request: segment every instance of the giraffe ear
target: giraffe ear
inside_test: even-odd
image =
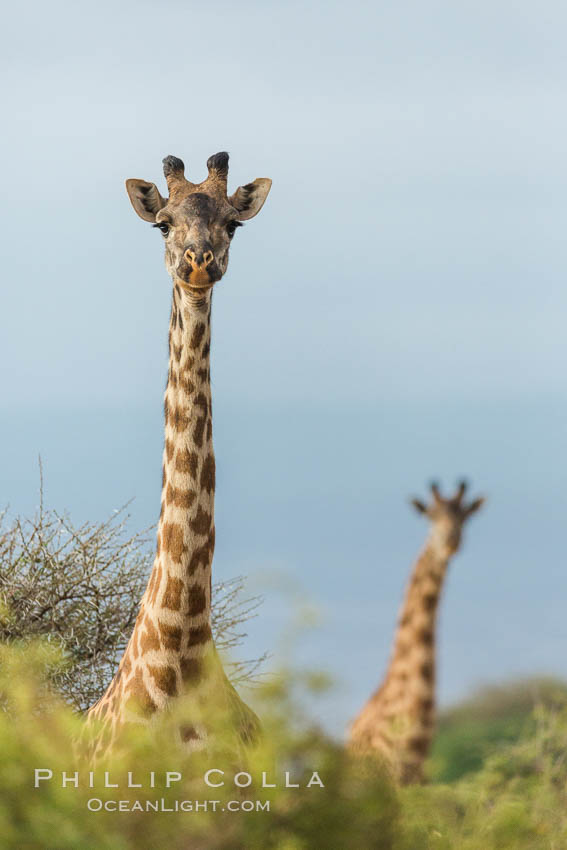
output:
[[[477,512],[485,502],[485,497],[480,497],[473,501],[466,509],[465,513],[466,517],[467,517]]]
[[[143,220],[147,221],[154,222],[157,212],[165,206],[167,202],[160,194],[155,184],[138,179],[128,179],[126,182],[126,189],[135,211]]]
[[[269,193],[272,183],[271,179],[267,178],[257,178],[253,182],[240,187],[236,191],[232,196],[228,197],[228,202],[239,212],[238,216],[239,220],[248,220],[255,216],[261,209]]]
[[[425,504],[419,500],[415,498],[413,498],[412,500],[411,498],[411,503],[416,510],[420,513],[424,514],[427,513],[427,508]]]

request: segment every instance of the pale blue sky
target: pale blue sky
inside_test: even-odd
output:
[[[266,3],[102,2],[87,6],[60,0],[49,4],[25,3],[6,11],[0,61],[4,83],[3,173],[1,326],[3,502],[28,512],[36,503],[37,453],[43,454],[48,502],[80,518],[104,515],[133,496],[133,528],[153,522],[159,507],[161,413],[170,289],[158,235],[136,217],[125,195],[123,179],[136,176],[162,183],[161,158],[169,152],[184,158],[190,178],[203,179],[206,157],[222,148],[231,151],[230,186],[268,175],[275,183],[262,213],[235,236],[229,273],[215,294],[213,354],[216,450],[219,467],[217,577],[249,573],[255,585],[266,585],[267,603],[251,629],[246,654],[275,648],[286,615],[267,579],[275,568],[320,607],[327,624],[307,639],[300,659],[325,667],[341,679],[342,688],[322,709],[328,728],[340,729],[379,679],[405,577],[426,529],[404,501],[433,475],[451,482],[465,472],[490,496],[451,575],[442,615],[440,689],[443,701],[454,700],[478,682],[529,671],[565,672],[567,574],[563,549],[565,463],[566,259],[566,10],[563,4],[518,2]]]

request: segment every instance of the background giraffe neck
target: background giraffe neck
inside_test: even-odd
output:
[[[390,663],[381,685],[369,699],[353,722],[350,733],[350,746],[366,751],[373,750],[380,752],[392,769],[397,779],[404,783],[421,780],[422,769],[433,735],[435,711],[435,633],[437,608],[450,556],[449,550],[433,531],[414,566],[401,609]]]
[[[403,664],[409,675],[421,676],[425,683],[429,682],[432,690],[434,686],[434,658],[437,609],[450,556],[438,547],[433,538],[429,538],[418,558],[412,571],[400,612],[389,669],[389,673],[399,663]],[[430,675],[421,669],[420,659],[431,664]]]
[[[435,636],[438,605],[450,556],[447,549],[439,544],[433,532],[418,558],[411,575],[400,613],[391,660],[382,687],[377,694],[379,746],[387,753],[401,783],[421,781],[423,766],[433,738],[435,719]]]

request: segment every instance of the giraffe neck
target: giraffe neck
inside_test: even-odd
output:
[[[391,659],[385,676],[380,687],[369,699],[351,726],[350,745],[356,749],[378,751],[386,760],[397,779],[404,783],[418,781],[422,778],[422,768],[432,740],[435,712],[435,635],[437,608],[451,552],[433,531],[414,566],[400,612]]]
[[[213,648],[210,621],[212,559],[214,548],[214,511],[215,465],[213,450],[210,378],[210,298],[194,299],[175,285],[170,322],[168,379],[165,397],[165,439],[161,506],[155,560],[133,632],[116,674],[105,694],[89,712],[90,717],[112,720],[113,734],[130,713],[130,708],[143,718],[166,706],[172,697],[196,689],[204,677],[205,655]]]
[[[390,663],[378,698],[381,732],[398,778],[403,784],[422,780],[423,767],[433,736],[435,720],[435,642],[438,605],[451,553],[440,544],[433,532],[417,560],[412,572],[400,613]]]
[[[161,506],[157,537],[157,551],[153,569],[142,605],[157,618],[162,652],[166,655],[174,650],[190,666],[189,659],[197,659],[210,641],[211,570],[214,547],[214,513],[215,467],[212,438],[212,415],[210,377],[211,300],[196,301],[175,285],[171,314],[169,344],[169,371],[164,404],[165,426]]]
[[[419,678],[422,682],[421,691],[434,690],[435,634],[438,605],[449,560],[449,553],[437,545],[435,538],[431,537],[420,554],[412,571],[400,612],[387,677],[394,675],[396,670],[401,668],[407,676]]]

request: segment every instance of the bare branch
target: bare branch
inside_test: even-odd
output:
[[[40,459],[40,504],[37,514],[31,519],[17,517],[8,525],[6,511],[0,512],[0,641],[23,643],[42,636],[60,648],[65,663],[54,671],[52,683],[71,706],[84,711],[101,696],[115,671],[130,636],[153,561],[153,528],[131,535],[127,533],[128,515],[124,506],[100,523],[86,522],[76,528],[69,516],[45,508],[43,493],[43,472]],[[212,627],[218,649],[225,651],[240,645],[246,636],[243,625],[256,614],[262,599],[256,596],[245,597],[245,579],[238,577],[213,587]],[[262,657],[248,661],[227,662],[227,671],[234,683],[255,681],[258,669],[266,658]]]

